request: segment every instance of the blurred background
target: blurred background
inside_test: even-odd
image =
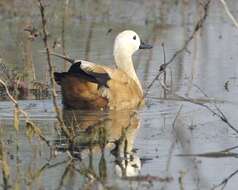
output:
[[[50,44],[52,51],[64,54],[72,58],[83,59],[110,66],[114,66],[113,53],[113,47],[114,39],[119,32],[128,29],[136,31],[143,40],[153,45],[153,50],[139,51],[133,57],[136,70],[145,91],[151,82],[158,73],[160,65],[164,63],[164,59],[169,60],[176,52],[182,48],[191,35],[198,21],[207,13],[206,18],[201,29],[197,31],[188,45],[175,59],[167,69],[167,80],[170,90],[166,96],[158,81],[149,89],[145,107],[139,111],[134,124],[139,125],[131,130],[133,147],[138,151],[132,164],[137,166],[134,175],[162,176],[164,180],[143,178],[127,179],[116,178],[122,175],[120,169],[114,162],[114,158],[109,152],[101,157],[96,153],[93,158],[85,156],[85,162],[93,163],[96,172],[105,171],[109,172],[105,181],[104,174],[99,177],[100,185],[94,188],[123,189],[211,189],[237,169],[237,157],[216,158],[192,157],[178,157],[177,154],[188,154],[218,151],[237,145],[237,134],[231,130],[218,118],[202,107],[179,99],[173,95],[178,94],[206,104],[212,106],[217,105],[226,115],[229,121],[235,126],[237,122],[238,60],[238,30],[227,15],[221,1],[212,0],[205,13],[204,6],[207,0],[49,0],[44,0]],[[25,89],[39,88],[48,90],[49,84],[48,68],[44,51],[41,20],[38,2],[31,0],[0,0],[0,78],[4,79],[10,86],[14,86],[16,81],[22,81]],[[28,174],[33,170],[38,171],[47,161],[46,155],[36,155],[36,151],[49,153],[49,150],[37,141],[29,145],[23,129],[17,138],[21,139],[19,143],[20,151],[21,171],[15,175],[16,160],[9,157],[13,179],[19,179],[15,176],[20,176],[22,171],[27,177],[20,183],[22,188],[34,189],[34,185],[39,189],[54,189],[58,188],[67,189],[85,189],[88,177],[82,178],[83,174],[69,175],[74,181],[60,182],[67,166],[63,165],[59,169],[45,170],[35,179]],[[20,101],[21,107],[28,111],[30,116],[41,126],[44,133],[50,140],[55,139],[55,115],[49,94],[43,98],[36,95],[26,95],[18,99],[30,99]],[[12,104],[6,101],[0,101],[0,124],[5,130],[2,136],[6,139],[16,140],[15,130],[12,126]],[[66,71],[70,65],[57,58],[53,58],[53,63],[56,71]],[[227,4],[234,17],[238,19],[238,0],[227,0]],[[236,175],[226,186],[229,190],[237,189]],[[106,125],[123,125],[116,119],[121,118],[120,113],[113,122]],[[61,161],[68,156],[64,154],[57,157],[54,161]],[[10,144],[6,146],[14,152],[16,147]],[[206,97],[195,85],[207,93]],[[162,44],[164,44],[166,58],[163,54]],[[119,165],[123,167],[123,160]],[[91,117],[86,115],[86,120]]]

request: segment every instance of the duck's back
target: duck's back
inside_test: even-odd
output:
[[[60,73],[55,73],[55,79],[57,83],[61,86],[62,94],[63,104],[65,108],[74,109],[129,109],[134,108],[138,106],[143,102],[143,95],[141,91],[136,82],[125,73],[121,70],[117,69],[113,69],[103,66],[96,65],[90,63],[90,68],[85,67],[82,71],[82,64],[80,68],[78,66],[72,65],[70,70],[68,72]],[[72,71],[72,67],[78,68]]]

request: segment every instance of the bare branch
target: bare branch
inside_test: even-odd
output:
[[[69,0],[65,0],[64,7],[64,12],[62,20],[62,24],[61,37],[62,49],[62,53],[65,57],[66,55],[65,40],[65,33],[66,23],[67,19],[68,11]],[[68,64],[68,63],[65,59],[64,62],[64,67],[65,71],[66,71]]]
[[[194,38],[197,33],[203,26],[208,14],[208,10],[211,0],[207,0],[207,1],[203,7],[204,11],[203,17],[199,19],[192,33],[188,39],[187,39],[182,47],[183,48],[181,48],[175,52],[168,62],[164,63],[161,66],[160,64],[159,72],[154,78],[150,84],[148,85],[147,90],[145,93],[144,97],[146,97],[148,94],[148,92],[155,82],[159,78],[162,73],[164,73],[168,65],[169,65],[174,61],[177,56],[184,52],[189,44]]]
[[[212,190],[218,189],[217,188],[222,186],[221,190],[222,189],[223,190],[231,178],[237,174],[238,173],[238,169],[232,173],[219,184],[213,187]]]
[[[61,111],[60,110],[58,106],[57,101],[56,85],[54,79],[54,71],[53,66],[51,61],[49,44],[48,43],[48,36],[46,27],[46,23],[47,21],[45,15],[45,9],[43,3],[42,5],[42,0],[38,0],[40,9],[42,25],[43,33],[43,37],[44,45],[46,50],[47,60],[49,71],[50,80],[51,86],[51,91],[53,103],[55,109],[57,120],[59,121],[60,127],[69,140],[72,141],[72,139],[69,131],[64,124]]]
[[[237,29],[238,27],[238,22],[237,21],[230,11],[225,1],[226,0],[220,0],[220,1],[223,5],[226,13],[230,19],[231,19],[233,23],[236,27]]]
[[[205,108],[209,111],[214,115],[218,117],[219,119],[220,117],[220,120],[227,124],[227,126],[237,133],[238,135],[238,129],[235,128],[229,121],[226,116],[222,113],[220,109],[219,110],[219,107],[217,111],[219,112],[214,111],[212,108],[205,104],[198,101],[196,101],[193,99],[186,97],[185,97],[178,95],[175,94],[175,96],[180,98],[185,101],[198,105],[199,105]]]
[[[43,134],[42,136],[41,130],[31,121],[30,120],[29,115],[22,109],[20,107],[18,103],[13,97],[10,93],[6,84],[3,80],[0,79],[0,84],[2,84],[5,89],[6,92],[8,97],[9,97],[10,101],[14,104],[16,110],[22,114],[23,114],[24,117],[27,125],[28,126],[32,127],[34,131],[40,138],[42,140],[49,146],[50,146],[50,142],[46,139],[46,136],[45,138]]]

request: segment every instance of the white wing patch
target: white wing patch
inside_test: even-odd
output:
[[[81,62],[81,66],[80,64],[81,69],[85,71],[86,72],[104,73],[107,73],[111,78],[112,72],[106,68],[103,67],[99,65],[95,64],[94,63],[82,60],[77,60],[77,62]],[[111,97],[110,89],[108,87],[102,86],[98,89],[99,94],[103,97],[108,99],[112,98]]]
[[[111,96],[110,91],[110,89],[106,87],[100,87],[99,90],[99,94],[100,92],[101,96],[110,100]]]
[[[77,60],[77,62],[81,62],[80,68],[84,71],[87,72],[104,73],[107,73],[112,79],[113,72],[112,70],[107,68],[108,67],[104,67],[100,65],[98,65],[94,63],[83,60]]]
[[[85,72],[89,71],[93,72],[95,69],[96,64],[95,66],[95,64],[87,61],[81,60],[80,59],[81,65],[80,66],[82,70],[86,71]]]

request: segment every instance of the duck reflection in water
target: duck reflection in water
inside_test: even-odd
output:
[[[64,110],[63,115],[65,123],[74,135],[74,145],[68,145],[61,140],[56,143],[57,151],[69,151],[72,156],[79,159],[88,169],[87,171],[93,171],[93,175],[97,176],[96,178],[101,180],[112,179],[113,176],[126,177],[136,176],[139,175],[141,167],[141,161],[134,148],[134,141],[140,127],[140,124],[137,112],[133,110],[114,111],[106,112],[99,111],[95,112],[91,112],[71,110]],[[98,169],[94,169],[96,164]]]

